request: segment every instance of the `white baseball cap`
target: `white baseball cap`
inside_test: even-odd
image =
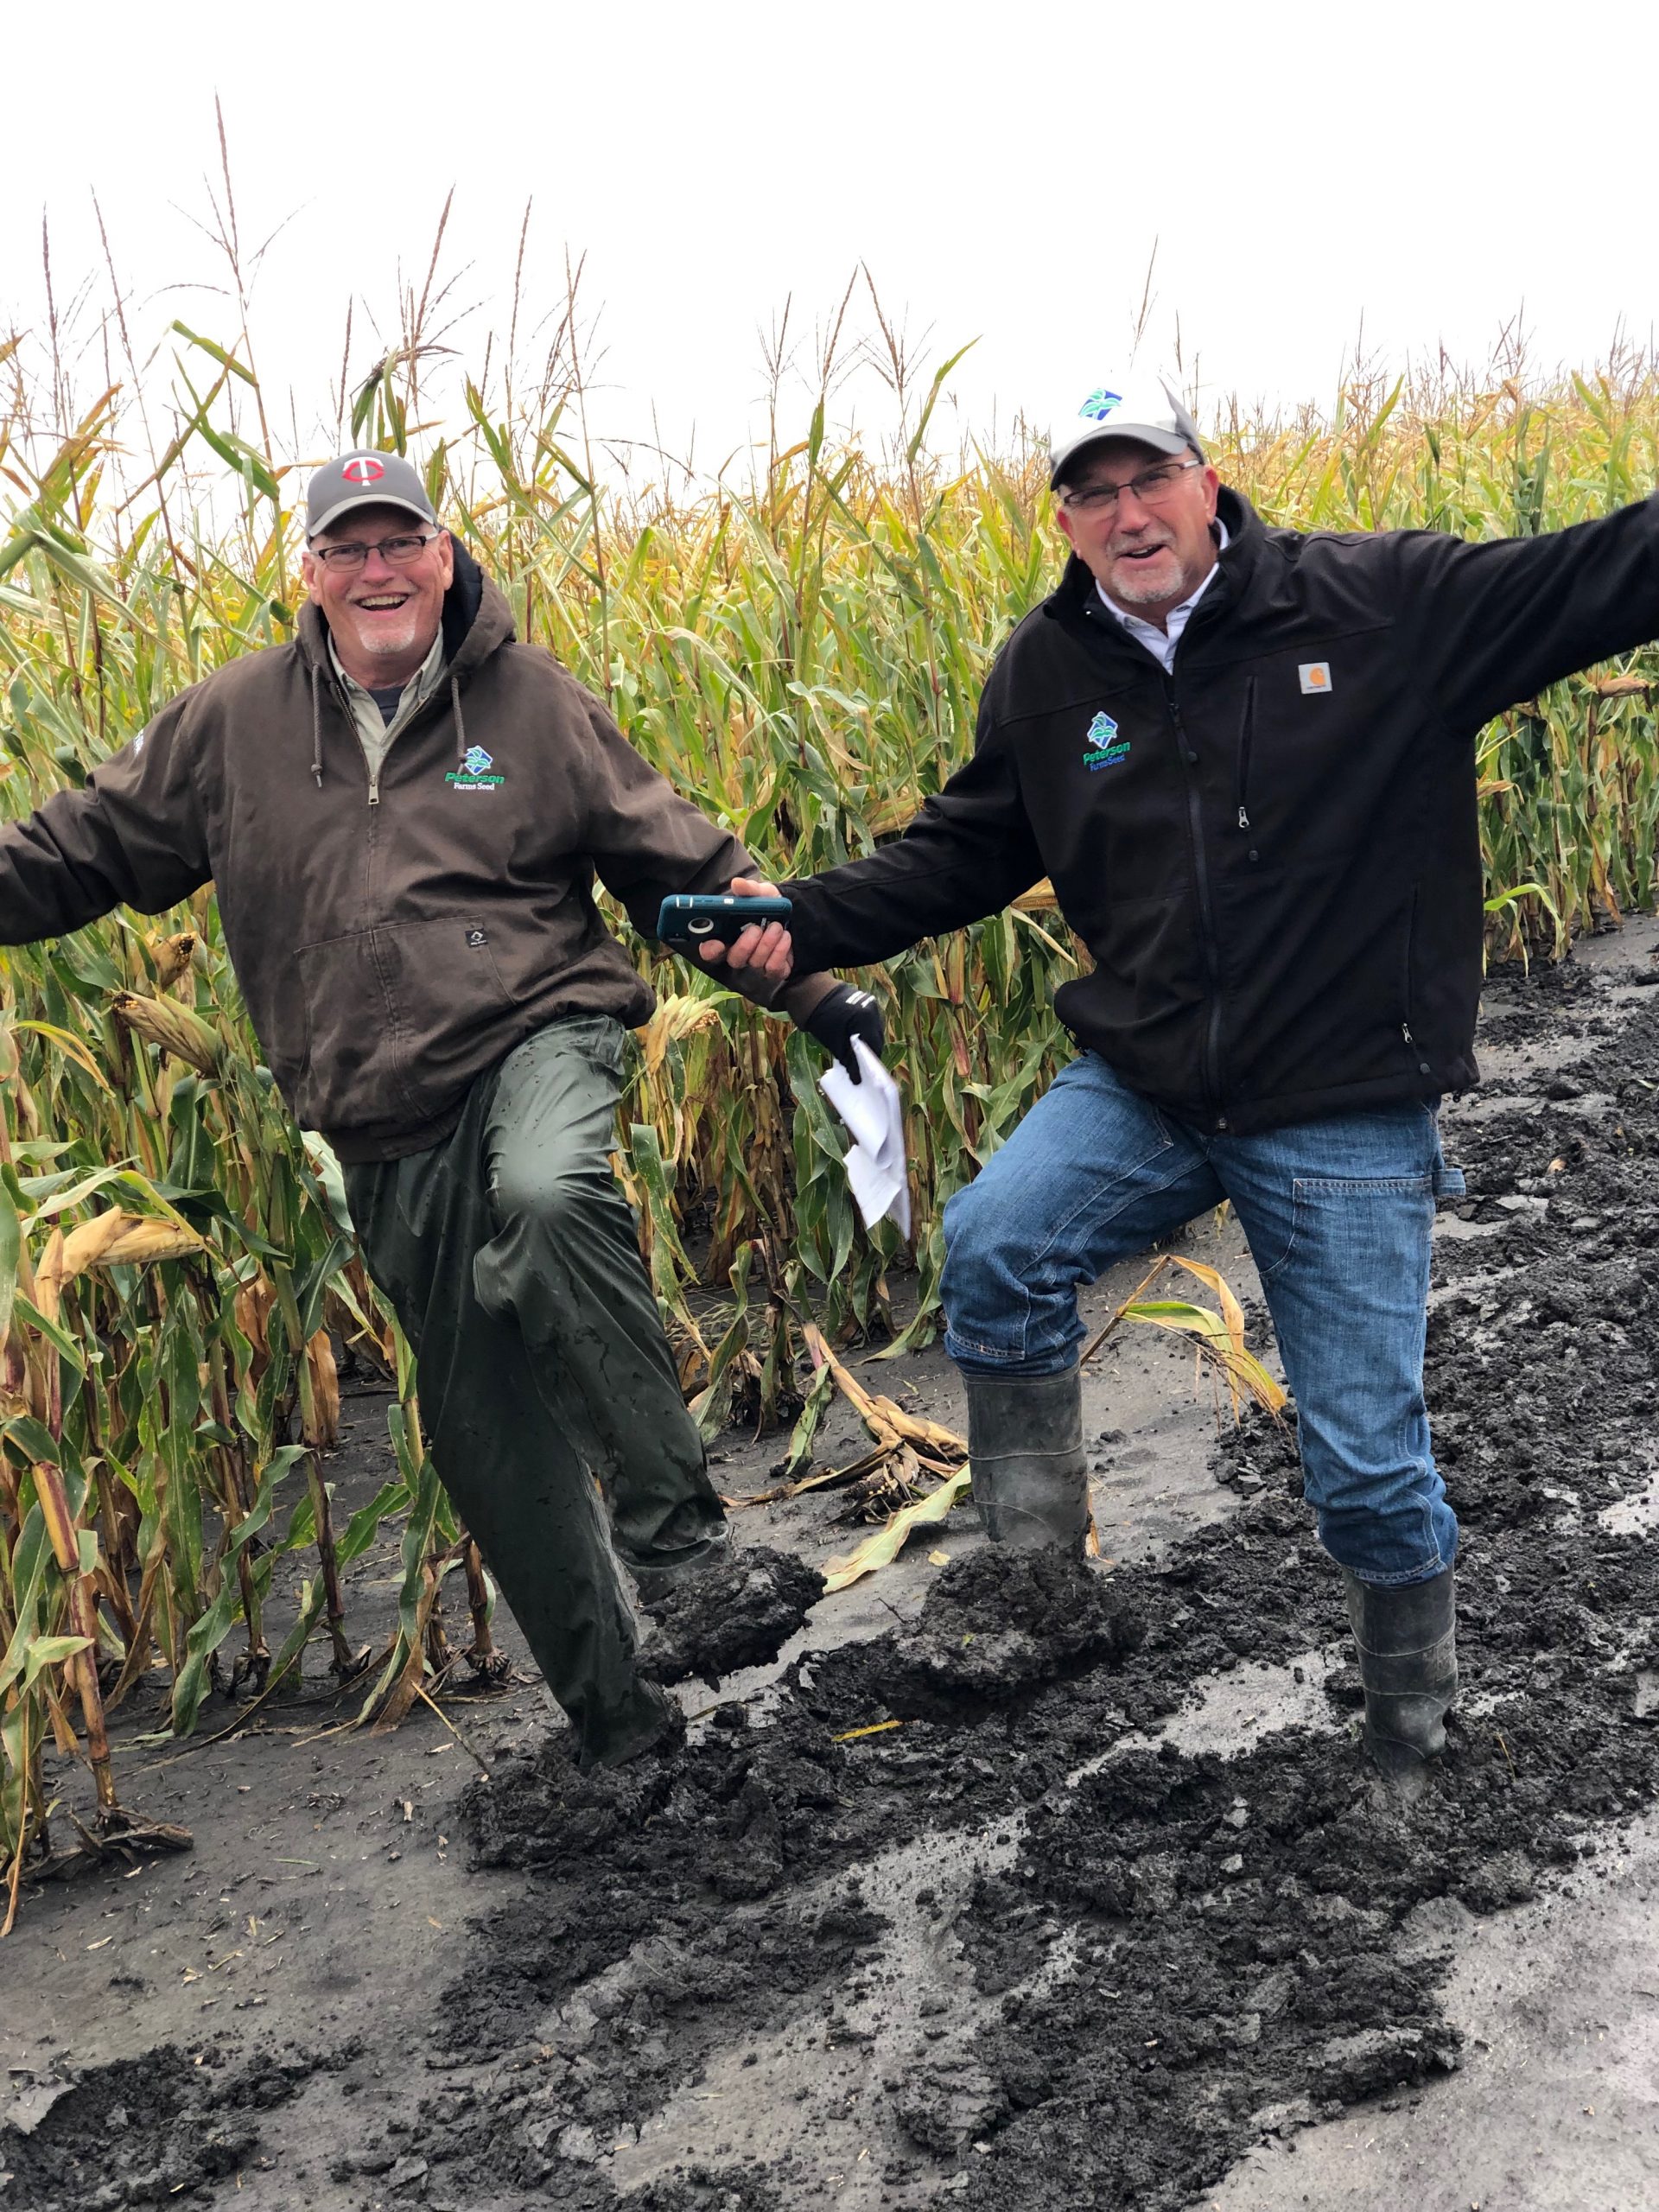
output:
[[[1053,416],[1050,435],[1051,486],[1070,460],[1085,446],[1115,438],[1130,439],[1173,456],[1190,449],[1201,459],[1205,453],[1195,422],[1158,379],[1124,378],[1088,384]]]

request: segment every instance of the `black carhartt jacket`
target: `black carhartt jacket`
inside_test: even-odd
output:
[[[1179,644],[1171,676],[1100,605],[1089,572],[1074,557],[1055,594],[1018,625],[994,665],[982,702],[975,753],[898,840],[868,858],[791,885],[798,970],[867,963],[998,910],[1045,874],[1096,964],[1056,995],[1061,1018],[1131,1086],[1190,1124],[1235,1133],[1462,1089],[1478,1079],[1472,1042],[1482,968],[1483,892],[1473,741],[1486,721],[1555,679],[1659,634],[1659,505],[1649,500],[1551,536],[1476,543],[1428,531],[1306,535],[1264,526],[1240,496],[1222,491],[1230,543]]]

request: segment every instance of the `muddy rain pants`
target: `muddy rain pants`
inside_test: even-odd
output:
[[[672,1567],[698,1555],[718,1533],[722,1516],[639,1252],[632,1216],[610,1168],[626,1033],[615,1020],[596,1015],[558,1020],[530,1039],[474,1085],[455,1131],[438,1147],[403,1159],[346,1169],[346,1195],[372,1276],[394,1306],[417,1356],[423,1420],[435,1467],[507,1599],[554,1695],[570,1719],[583,1762],[613,1761],[659,1733],[667,1711],[662,1694],[634,1671],[634,1618],[616,1566]]]

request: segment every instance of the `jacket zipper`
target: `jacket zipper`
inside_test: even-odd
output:
[[[1414,941],[1415,922],[1419,899],[1419,888],[1414,884],[1408,906],[1402,965],[1402,1017],[1401,1026],[1403,1040],[1417,1062],[1418,1073],[1428,1072],[1429,1064],[1422,1057],[1422,1049],[1414,1036],[1413,1029],[1412,957]]]
[[[1203,826],[1201,797],[1188,760],[1189,747],[1172,674],[1164,675],[1165,698],[1180,757],[1186,792],[1190,832],[1192,842],[1203,948],[1210,987],[1210,1005],[1206,1020],[1203,1064],[1204,1086],[1212,1108],[1221,1096],[1219,1073],[1219,1035],[1222,1009],[1220,971],[1211,896]],[[1224,1133],[1228,1126],[1225,1116],[1217,1115],[1216,1128]]]
[[[372,808],[378,805],[378,772],[371,766],[359,732],[353,706],[349,695],[337,676],[330,674],[330,688],[341,715],[358,747],[359,756],[363,758],[368,785],[368,805]]]
[[[359,754],[364,757],[368,782],[368,804],[372,809],[380,804],[379,779],[392,747],[445,693],[437,689],[420,703],[386,747],[378,767],[371,767],[359,734],[353,702],[338,679],[334,679],[331,686],[343,717],[358,743]]]
[[[1158,669],[1185,780],[1199,911],[1201,940],[1210,988],[1202,1067],[1206,1097],[1212,1109],[1221,1095],[1219,1045],[1222,1011],[1220,965],[1211,899],[1200,796],[1186,758],[1190,748],[1171,672],[1139,640],[1131,640],[1133,649]],[[1194,626],[1210,609],[1201,605],[1178,642],[1176,658],[1190,637]],[[1225,1133],[1230,1126],[1225,1115],[1215,1115],[1216,1132]],[[1093,605],[1084,605],[1085,620],[1100,620]]]
[[[1245,701],[1241,725],[1236,764],[1236,818],[1239,830],[1247,833],[1252,827],[1248,810],[1248,792],[1255,713],[1256,679],[1253,674],[1247,681]]]

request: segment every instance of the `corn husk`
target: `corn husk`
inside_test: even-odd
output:
[[[162,1048],[204,1074],[213,1073],[223,1059],[226,1046],[219,1033],[192,1010],[173,1001],[158,1000],[124,991],[116,994],[111,1005],[117,1019],[135,1035]]]
[[[182,931],[170,936],[156,935],[146,939],[146,947],[154,967],[156,988],[162,991],[168,990],[191,967],[198,940],[193,931]]]

